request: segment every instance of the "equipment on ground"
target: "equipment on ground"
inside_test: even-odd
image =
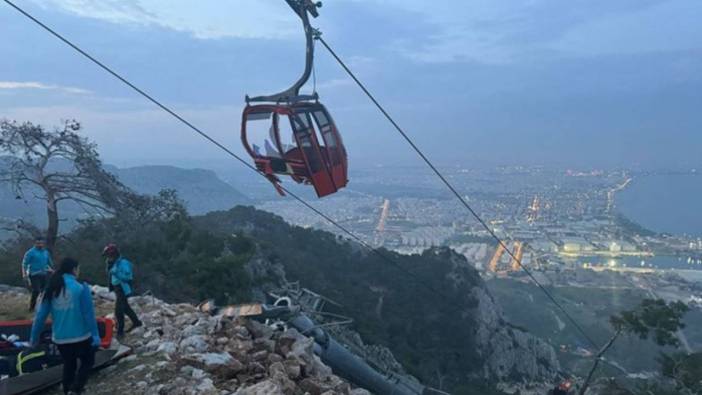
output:
[[[38,347],[32,348],[12,346],[0,347],[0,395],[25,395],[37,393],[53,386],[61,382],[63,366],[62,361],[51,341],[51,325],[49,321],[45,326],[40,337],[40,343]],[[97,320],[101,344],[95,355],[94,370],[106,366],[129,352],[129,348],[112,344],[113,329],[114,323],[111,319],[99,318]],[[21,341],[12,343],[17,344],[26,342],[30,336],[32,324],[32,320],[21,320],[19,321],[0,321],[0,335],[5,335],[5,338],[17,338]]]
[[[317,17],[321,3],[315,3],[310,0],[285,0],[302,21],[306,37],[306,62],[303,74],[291,87],[284,91],[272,95],[253,97],[246,96],[246,106],[242,114],[241,137],[245,149],[253,159],[257,169],[263,173],[281,195],[285,195],[277,175],[286,175],[291,177],[295,182],[312,185],[320,198],[336,192],[347,185],[347,154],[338,130],[329,112],[319,100],[319,96],[314,92],[310,95],[302,95],[298,92],[309,79],[314,67],[314,40],[320,33],[310,25],[309,16]]]

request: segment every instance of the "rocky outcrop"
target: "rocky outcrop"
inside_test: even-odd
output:
[[[349,384],[332,373],[312,351],[313,341],[292,329],[285,332],[274,331],[261,323],[240,318],[232,320],[219,316],[207,316],[188,304],[169,305],[152,297],[137,297],[132,299],[145,324],[145,328],[139,328],[129,335],[127,342],[135,348],[136,355],[161,358],[159,371],[171,369],[176,375],[159,379],[158,374],[145,375],[146,394],[218,394],[223,393],[246,394],[360,394],[364,391],[353,390]]]
[[[266,212],[240,207],[227,212],[211,213],[195,220],[212,231],[225,233],[242,232],[258,242],[260,248],[247,266],[255,284],[264,278],[257,273],[266,273],[269,279],[276,277],[271,269],[281,268],[287,278],[329,298],[346,307],[333,312],[348,316],[359,324],[353,326],[364,339],[383,344],[387,349],[373,351],[352,335],[340,339],[355,352],[370,360],[379,359],[379,368],[402,372],[400,368],[386,351],[392,351],[401,364],[411,365],[412,371],[430,384],[436,384],[437,370],[445,373],[444,385],[464,385],[467,380],[495,382],[504,381],[515,383],[552,381],[560,368],[553,349],[546,343],[510,325],[505,318],[500,307],[490,295],[480,275],[464,257],[445,247],[429,249],[420,254],[404,256],[383,250],[384,259],[355,243],[325,232],[287,225],[281,218]],[[460,357],[447,363],[444,358],[451,352],[429,354],[419,350],[444,349],[449,343]]]
[[[439,249],[443,256],[453,264],[456,269],[452,277],[453,281],[458,282],[468,283],[472,286],[471,299],[476,301],[476,307],[467,312],[474,317],[476,324],[475,338],[479,354],[484,361],[482,371],[478,373],[485,379],[495,380],[514,384],[519,383],[553,382],[557,376],[560,366],[555,351],[552,346],[541,339],[509,324],[505,318],[502,309],[489,292],[483,281],[476,279],[477,273],[473,270],[465,271],[467,262],[463,256],[448,249]],[[466,273],[471,273],[467,279]]]
[[[85,393],[96,394],[115,394],[184,395],[199,394],[210,395],[231,394],[244,395],[293,394],[330,395],[334,394],[367,395],[367,391],[352,387],[349,383],[338,377],[313,353],[313,341],[292,329],[282,332],[276,331],[258,322],[241,318],[229,319],[222,316],[212,316],[199,312],[195,306],[188,304],[169,304],[149,295],[130,298],[131,305],[146,325],[132,331],[122,341],[133,349],[132,354],[112,366],[95,373],[89,380]],[[0,299],[5,307],[24,312],[28,295],[23,288],[0,286]],[[113,310],[113,302],[105,288],[93,287],[97,313],[106,313]]]
[[[503,381],[551,381],[558,375],[559,363],[554,350],[548,343],[522,330],[514,328],[507,324],[500,308],[484,287],[474,289],[474,295],[479,302],[477,310],[478,329],[476,333],[477,341],[480,346],[480,353],[485,361],[483,371],[484,377],[493,377]]]

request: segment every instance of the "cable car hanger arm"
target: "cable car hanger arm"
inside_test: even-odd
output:
[[[318,100],[317,94],[307,95],[300,95],[299,91],[308,81],[312,72],[314,60],[314,41],[321,33],[310,25],[309,18],[309,14],[316,18],[319,14],[317,9],[322,6],[322,2],[314,2],[311,0],[285,0],[294,12],[299,16],[302,21],[306,39],[306,55],[305,68],[301,77],[288,89],[278,93],[270,95],[253,97],[246,96],[246,102],[273,102],[277,103],[282,102],[290,102],[310,100]]]

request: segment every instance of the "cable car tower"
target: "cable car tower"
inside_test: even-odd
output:
[[[319,31],[310,25],[309,18],[318,16],[318,9],[322,5],[309,0],[285,0],[302,21],[306,38],[306,57],[305,68],[301,77],[288,89],[272,95],[252,97],[246,96],[246,106],[242,114],[241,137],[244,147],[254,160],[256,168],[264,174],[280,194],[284,195],[279,175],[289,176],[297,183],[312,185],[319,197],[327,196],[346,186],[347,182],[347,155],[339,132],[330,114],[320,101],[316,92],[309,94],[300,94],[300,89],[305,85],[312,73],[314,64],[314,41],[320,35]]]

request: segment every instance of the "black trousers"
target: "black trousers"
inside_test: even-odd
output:
[[[89,374],[93,366],[95,358],[95,351],[92,346],[92,339],[88,339],[77,343],[61,344],[57,344],[63,361],[63,377],[62,384],[64,393],[71,391],[82,393]],[[80,359],[80,367],[77,366]]]
[[[30,275],[29,278],[31,287],[30,310],[34,311],[37,299],[46,286],[48,274],[37,274],[35,275]]]
[[[116,295],[115,310],[115,316],[117,323],[117,334],[119,335],[124,334],[125,314],[129,317],[133,325],[136,325],[140,323],[140,321],[138,317],[129,304],[128,299],[123,290],[121,286],[122,285],[118,285],[113,287]]]

